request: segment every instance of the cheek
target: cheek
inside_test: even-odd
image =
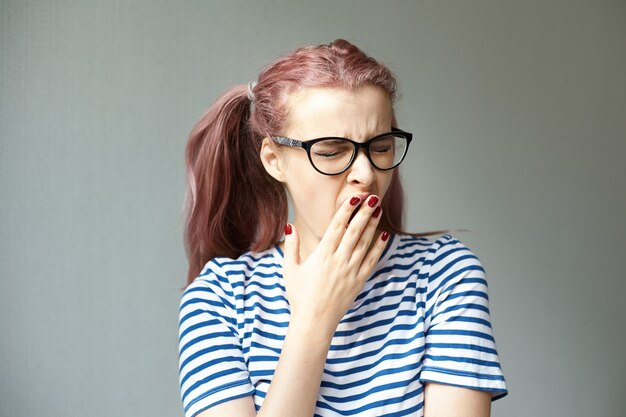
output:
[[[378,182],[377,186],[379,191],[380,196],[382,199],[386,195],[392,180],[394,171],[386,171],[378,178]]]
[[[337,209],[337,194],[335,188],[332,184],[326,184],[323,178],[319,178],[319,175],[315,175],[304,180],[302,180],[297,184],[298,189],[297,193],[298,203],[296,203],[301,212],[305,212],[319,221],[332,218]]]
[[[292,184],[289,189],[293,202],[296,216],[301,221],[305,221],[314,231],[319,236],[323,235],[328,225],[338,209],[337,202],[338,197],[336,185],[328,183],[318,175],[307,176],[303,175],[299,177],[297,182]]]
[[[286,184],[288,191],[292,198],[296,211],[319,222],[326,218],[329,211],[333,213],[336,209],[336,182],[332,181],[331,177],[324,176],[315,171],[310,164],[306,155],[295,154],[291,154],[285,160]]]

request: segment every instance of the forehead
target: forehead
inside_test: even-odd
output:
[[[388,95],[382,88],[374,86],[364,86],[354,90],[327,87],[323,88],[313,88],[301,89],[290,95],[287,101],[288,110],[284,135],[302,140],[328,136],[339,136],[361,141],[390,130],[393,116],[391,101]]]

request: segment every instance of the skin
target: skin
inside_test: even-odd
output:
[[[381,255],[386,245],[378,226],[381,217],[372,215],[387,191],[393,172],[375,170],[362,150],[349,170],[339,175],[326,177],[313,169],[304,150],[279,146],[265,137],[260,154],[261,160],[268,173],[287,187],[293,201],[295,216],[291,234],[286,235],[282,245],[284,256],[283,275],[291,313],[287,334],[272,382],[260,412],[256,413],[252,397],[244,397],[220,404],[202,412],[199,416],[235,416],[239,417],[270,416],[309,417],[313,414],[328,350],[337,325],[359,293]],[[393,117],[391,102],[385,92],[378,87],[366,86],[355,91],[327,88],[300,90],[290,96],[287,125],[281,135],[304,141],[326,136],[340,136],[363,142],[378,134],[390,131]],[[425,389],[425,417],[457,416],[474,417],[489,417],[490,393],[427,382]],[[350,204],[350,199],[360,195],[361,206]],[[354,210],[359,210],[351,221]]]
[[[294,204],[294,224],[301,238],[301,255],[303,260],[314,250],[343,201],[356,195],[371,194],[383,198],[390,184],[393,171],[379,171],[373,168],[362,150],[350,169],[344,173],[337,176],[326,176],[315,171],[303,149],[290,149],[276,145],[266,138],[262,150],[262,160],[267,161],[266,167],[272,176],[285,184]],[[290,97],[288,125],[284,131],[285,136],[301,140],[306,140],[328,136],[336,136],[350,138],[361,143],[376,135],[390,131],[393,117],[391,103],[385,92],[379,88],[369,86],[362,88],[356,93],[340,89],[318,88],[298,91]]]

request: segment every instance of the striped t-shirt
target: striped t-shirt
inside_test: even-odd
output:
[[[496,399],[507,394],[490,322],[485,274],[480,261],[463,243],[447,233],[436,240],[400,235],[392,235],[382,256],[364,287],[337,327],[327,357],[315,411],[315,416],[423,416],[424,383],[429,381],[487,391]],[[179,370],[181,395],[186,417],[191,417],[214,405],[244,396],[252,396],[258,411],[268,391],[287,331],[290,313],[282,276],[283,253],[277,245],[263,252],[248,252],[235,259],[219,257],[208,262],[199,276],[187,288],[181,300],[179,328]]]

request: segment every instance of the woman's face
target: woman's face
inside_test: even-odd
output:
[[[341,174],[332,176],[324,175],[316,171],[311,164],[304,149],[275,145],[280,147],[277,153],[280,160],[282,174],[281,179],[285,184],[293,201],[295,218],[294,223],[300,235],[301,242],[308,246],[317,245],[334,215],[344,200],[356,195],[364,198],[368,195],[375,194],[382,200],[389,186],[394,170],[380,171],[373,167],[363,150],[359,152],[350,168]],[[288,116],[285,130],[281,132],[284,136],[302,141],[329,136],[349,138],[357,142],[363,142],[377,135],[391,130],[393,116],[391,102],[385,91],[378,87],[365,86],[355,91],[333,88],[313,88],[300,90],[290,96],[288,102]]]

